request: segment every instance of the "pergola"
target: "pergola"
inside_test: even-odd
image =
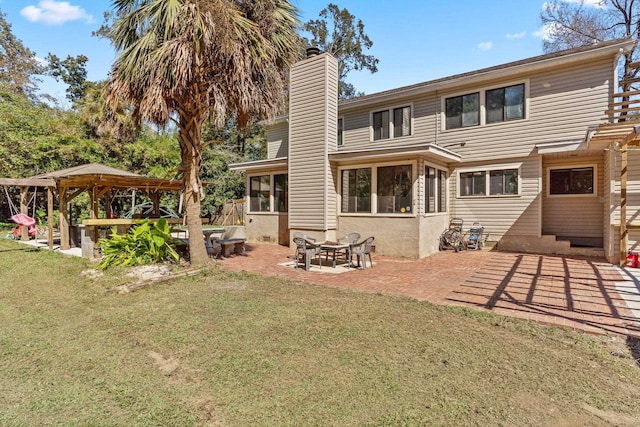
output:
[[[610,103],[608,109],[605,113],[604,122],[598,126],[590,140],[590,144],[601,144],[611,147],[620,152],[621,165],[620,170],[620,216],[619,237],[620,265],[624,265],[625,261],[628,241],[628,231],[638,227],[628,223],[627,212],[627,206],[628,150],[640,150],[640,97],[640,90],[632,90],[630,91],[617,93],[613,95],[614,100],[619,98],[619,101]],[[626,81],[630,83],[637,83],[640,79],[636,78]],[[631,63],[632,68],[640,68],[640,63]]]
[[[53,223],[54,195],[57,195],[59,202],[60,249],[70,249],[69,216],[68,207],[70,202],[79,195],[85,192],[89,193],[91,202],[90,219],[99,219],[99,201],[105,199],[105,214],[107,218],[111,215],[111,199],[113,195],[113,190],[125,190],[134,189],[147,194],[154,204],[154,212],[159,214],[159,202],[161,193],[167,191],[180,191],[182,187],[182,180],[152,178],[121,170],[97,163],[92,163],[21,179],[0,178],[0,185],[19,187],[21,192],[20,209],[22,213],[28,214],[28,195],[31,188],[47,188],[48,241],[49,249],[53,249]],[[22,233],[22,239],[28,239],[26,226]]]

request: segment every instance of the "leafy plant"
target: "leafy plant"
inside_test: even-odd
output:
[[[174,247],[178,240],[171,236],[169,224],[163,217],[153,224],[147,219],[143,220],[136,226],[131,228],[127,234],[120,235],[113,229],[110,238],[99,239],[99,245],[102,251],[103,257],[99,265],[102,270],[114,265],[135,266],[169,261],[178,262],[180,258]]]

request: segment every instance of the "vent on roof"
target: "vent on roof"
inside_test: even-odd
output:
[[[310,58],[316,56],[320,54],[320,49],[317,47],[308,47],[306,51],[307,58]]]

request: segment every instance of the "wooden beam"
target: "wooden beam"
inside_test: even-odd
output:
[[[640,62],[632,62],[628,64],[630,68],[632,68],[636,69],[640,68]]]
[[[69,232],[69,222],[68,207],[67,188],[65,187],[61,187],[59,195],[59,218],[60,240],[60,250],[66,250],[70,249]]]
[[[12,186],[25,187],[23,186],[32,187],[55,187],[56,185],[55,181],[51,179],[40,179],[30,178],[18,179],[4,178],[0,178],[0,186]]]
[[[620,243],[620,265],[624,266],[626,262],[627,242],[628,233],[627,232],[627,220],[626,216],[627,200],[627,178],[628,154],[626,149],[626,144],[622,144],[621,158],[620,181]]]
[[[605,111],[605,114],[611,114],[622,113],[640,111],[640,106],[636,106],[638,107],[633,107],[614,109],[610,109]],[[607,119],[609,118],[608,116]]]
[[[636,77],[635,78],[631,78],[625,79],[619,81],[618,84],[622,85],[627,84],[631,84],[635,83],[640,82],[640,78]]]
[[[47,226],[48,229],[47,238],[49,250],[53,250],[53,204],[54,206],[53,197],[53,190],[50,186],[47,189],[47,219],[48,217]]]
[[[629,91],[616,93],[613,94],[613,98],[629,97],[632,96],[640,95],[640,90],[631,90],[633,91]]]
[[[25,186],[20,188],[20,212],[25,215],[29,215],[28,208],[28,193],[29,187]],[[22,225],[21,230],[21,241],[29,241],[28,227]]]

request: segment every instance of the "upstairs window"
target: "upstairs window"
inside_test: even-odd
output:
[[[480,99],[479,92],[450,98],[447,98],[445,102],[446,118],[446,129],[453,129],[474,126],[478,126],[480,123]]]
[[[486,91],[486,124],[513,120],[524,119],[524,84],[515,85]]]
[[[380,111],[373,113],[373,140],[389,139],[389,111]]]
[[[337,146],[342,146],[343,144],[343,120],[342,118],[338,118],[337,127]]]
[[[374,112],[372,114],[373,141],[385,139],[403,137],[411,135],[411,128],[412,110],[411,106],[402,106],[404,107],[393,108],[393,109]]]

